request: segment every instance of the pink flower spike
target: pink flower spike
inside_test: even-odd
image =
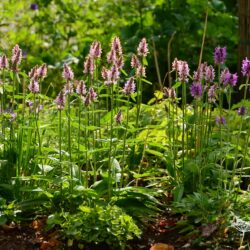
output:
[[[116,65],[119,70],[121,70],[123,68],[124,64],[123,57],[122,56],[116,60]]]
[[[91,57],[96,58],[100,58],[102,53],[101,43],[98,41],[94,41],[91,46],[90,48],[90,52],[89,53]]]
[[[104,80],[108,79],[108,69],[104,67],[103,66],[101,73],[102,77]]]
[[[179,65],[178,66],[178,70],[179,80],[182,82],[188,82],[189,71],[189,67],[186,61],[180,61]]]
[[[163,92],[167,97],[168,98],[169,98],[173,100],[177,99],[176,98],[176,92],[174,88],[170,87],[170,88],[165,87],[163,88]]]
[[[57,103],[57,107],[60,111],[61,110],[65,107],[66,100],[65,96],[61,90],[55,100],[56,105]]]
[[[97,98],[97,94],[94,90],[92,86],[89,90],[89,97],[91,101],[92,102],[96,100]]]
[[[172,63],[172,71],[178,71],[179,70],[179,66],[180,62],[176,57]]]
[[[65,84],[63,89],[63,93],[66,95],[72,94],[74,91],[72,82],[69,82]]]
[[[111,64],[115,64],[117,59],[117,57],[116,53],[114,49],[110,49],[112,50],[109,52],[108,51],[107,58],[107,62]]]
[[[136,70],[136,76],[139,77],[146,77],[146,74],[145,67],[141,65],[139,65],[139,66]]]
[[[66,79],[68,81],[73,80],[74,76],[74,74],[71,68],[66,64],[64,64],[63,71],[62,75],[64,79]]]
[[[15,46],[12,50],[12,69],[13,71],[17,71],[18,70],[17,66],[20,65],[22,58],[22,51],[19,47],[19,45],[15,45]]]
[[[148,46],[147,42],[145,38],[143,38],[140,42],[138,46],[137,51],[138,56],[142,56],[146,57],[149,52],[148,47]]]
[[[120,39],[119,37],[114,37],[111,44],[111,51],[113,50],[118,56],[122,56],[122,48],[121,44]]]
[[[217,86],[215,85],[213,85],[209,88],[208,93],[208,102],[211,103],[215,103],[217,98],[216,92]]]
[[[35,93],[33,94],[39,93],[40,89],[39,84],[36,80],[31,80],[30,85],[29,83],[28,89],[31,91],[29,92]]]
[[[131,60],[131,67],[134,68],[138,68],[140,66],[140,62],[138,58],[135,54],[133,54]]]
[[[37,65],[33,67],[28,74],[30,79],[37,79],[38,77],[38,66]]]
[[[82,80],[80,80],[77,85],[76,89],[76,93],[81,96],[85,96],[87,92],[85,82]]]
[[[91,103],[90,93],[89,92],[84,100],[84,103],[87,108]]]
[[[113,65],[110,71],[110,76],[113,83],[116,83],[120,76],[120,73],[118,67],[115,65]]]
[[[123,118],[121,110],[120,109],[116,115],[115,114],[114,120],[115,120],[117,124],[121,124]]]
[[[127,95],[133,94],[135,91],[135,87],[134,78],[132,77],[131,76],[125,84],[123,90],[123,92]]]
[[[206,66],[205,69],[205,80],[210,83],[214,81],[215,75],[215,71],[212,65],[208,66]]]
[[[6,56],[7,55],[4,55],[0,57],[0,70],[3,69],[8,69],[9,66],[8,59]]]
[[[43,64],[38,68],[37,73],[38,73],[38,77],[41,77],[39,78],[44,79],[47,75],[47,68],[46,64]]]
[[[93,76],[94,72],[94,67],[95,69],[94,62],[93,57],[92,57],[89,55],[88,55],[85,60],[84,65],[84,71],[82,71],[86,74],[89,74]]]

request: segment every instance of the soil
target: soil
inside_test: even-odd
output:
[[[177,221],[181,219],[181,216],[174,216],[169,213],[165,213],[155,221],[149,224],[147,228],[144,232],[141,239],[129,241],[126,250],[179,250],[200,250],[204,249],[233,250],[238,249],[239,235],[236,237],[229,237],[228,232],[223,232],[223,235],[216,233],[212,236],[210,235],[204,239],[203,244],[196,247],[192,246],[192,241],[199,237],[194,234],[187,236],[180,234],[175,226]],[[45,232],[44,227],[46,222],[46,218],[42,218],[27,224],[17,225],[13,224],[9,225],[5,225],[0,228],[0,250],[82,250],[111,250],[106,244],[98,245],[86,245],[84,246],[75,242],[72,246],[69,247],[67,242],[60,237],[58,230],[54,229],[53,231]],[[216,244],[218,248],[214,248]]]

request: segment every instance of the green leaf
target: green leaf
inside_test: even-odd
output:
[[[183,196],[184,192],[184,185],[181,184],[181,185],[174,187],[176,188],[172,191],[173,193],[174,201],[177,202],[179,202]]]
[[[14,77],[13,71],[10,71],[9,74],[12,81]]]
[[[246,84],[242,84],[239,86],[239,90],[240,90],[244,87],[248,85]]]
[[[90,213],[91,212],[91,208],[86,206],[80,205],[79,208],[82,212],[86,213]]]
[[[146,58],[147,57],[143,57],[143,58],[142,62],[144,66],[148,66],[148,62]]]
[[[176,82],[173,86],[174,89],[178,89],[181,85],[182,83],[178,81],[179,82]]]
[[[154,97],[155,96],[157,100],[159,100],[163,99],[163,92],[158,90],[157,89],[154,93]]]
[[[145,153],[151,154],[158,157],[164,157],[163,153],[159,152],[155,150],[149,149],[144,150],[147,152]]]
[[[122,68],[121,72],[127,77],[128,75]]]
[[[150,85],[152,85],[152,82],[149,81],[143,78],[141,78],[142,81]]]

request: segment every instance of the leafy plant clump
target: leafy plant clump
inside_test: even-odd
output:
[[[127,240],[140,235],[139,222],[144,222],[156,216],[162,207],[163,195],[170,192],[174,200],[171,209],[184,215],[186,219],[183,224],[186,232],[194,228],[204,228],[196,231],[206,237],[214,232],[218,228],[218,223],[228,226],[231,222],[230,213],[243,213],[237,202],[243,202],[242,193],[249,177],[250,152],[249,147],[249,92],[250,62],[247,58],[242,61],[242,74],[247,80],[239,85],[239,90],[243,89],[243,99],[239,104],[232,105],[232,94],[238,85],[238,74],[230,72],[226,65],[227,51],[226,47],[216,47],[214,54],[214,66],[201,61],[191,77],[188,62],[175,59],[168,74],[175,79],[173,83],[156,91],[152,100],[148,104],[142,103],[145,85],[153,84],[146,79],[149,49],[147,39],[141,39],[135,53],[130,57],[130,66],[126,66],[122,44],[119,37],[113,37],[109,50],[104,57],[102,46],[98,40],[93,42],[85,59],[81,78],[77,78],[69,63],[62,64],[61,72],[63,85],[55,98],[49,97],[43,83],[49,69],[46,64],[36,65],[27,73],[21,71],[22,49],[17,45],[13,48],[11,59],[3,53],[0,58],[1,82],[1,120],[0,155],[1,159],[0,178],[0,194],[3,198],[3,207],[8,208],[8,204],[14,204],[13,210],[21,217],[26,213],[31,217],[42,215],[51,215],[48,221],[49,225],[59,225],[64,236],[83,242],[115,244],[123,250]],[[247,211],[246,204],[243,211]]]
[[[60,225],[63,233],[69,240],[76,240],[81,243],[96,243],[94,244],[106,243],[114,249],[125,249],[126,243],[127,241],[132,239],[135,237],[140,237],[141,231],[135,223],[131,216],[127,215],[122,209],[114,205],[101,206],[91,207],[81,205],[78,212],[74,214],[67,213],[67,212],[59,214],[51,215],[48,219],[48,225],[54,224],[55,221]]]

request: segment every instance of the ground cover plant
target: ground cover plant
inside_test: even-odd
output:
[[[36,65],[27,73],[22,70],[22,50],[17,44],[11,52],[0,56],[1,82],[1,132],[0,145],[1,169],[0,179],[1,210],[0,217],[2,225],[43,218],[46,222],[46,230],[55,230],[61,238],[66,238],[68,247],[77,245],[82,250],[90,244],[104,244],[114,249],[125,249],[133,238],[140,238],[147,224],[165,211],[182,216],[175,225],[180,233],[189,235],[192,240],[188,243],[191,247],[205,245],[207,238],[228,229],[231,236],[227,239],[242,248],[248,244],[245,239],[249,230],[249,207],[250,197],[248,192],[250,155],[249,140],[250,126],[249,119],[250,61],[246,57],[242,63],[242,75],[245,82],[239,83],[237,74],[232,72],[226,67],[227,47],[217,47],[214,52],[214,66],[201,61],[192,75],[187,61],[173,59],[172,70],[168,72],[174,80],[172,85],[158,89],[151,100],[146,104],[142,102],[145,86],[153,84],[146,79],[149,53],[147,39],[141,39],[134,53],[129,57],[124,52],[119,37],[113,37],[109,49],[103,52],[101,42],[93,42],[82,66],[83,72],[81,78],[76,78],[70,64],[65,63],[61,69],[60,89],[55,99],[47,95],[53,84],[44,89],[43,83],[49,69],[46,64]],[[243,91],[243,98],[239,103],[232,105],[232,94],[239,89]],[[209,242],[209,247],[220,249],[221,242]],[[173,200],[166,203],[166,196]],[[126,62],[130,62],[130,66],[124,66]]]

